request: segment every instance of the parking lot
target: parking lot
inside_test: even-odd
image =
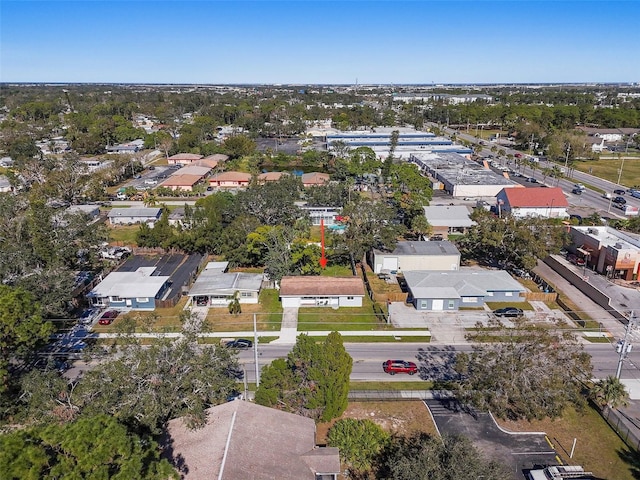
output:
[[[453,399],[434,399],[424,401],[431,413],[437,428],[441,434],[456,435],[463,435],[469,438],[477,449],[487,458],[492,458],[508,467],[513,474],[512,479],[517,480],[522,480],[524,472],[536,466],[557,464],[556,453],[546,440],[544,432],[522,433],[510,433],[503,430],[498,426],[491,415],[487,413],[479,413],[471,409],[465,408]]]

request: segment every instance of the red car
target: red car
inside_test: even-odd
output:
[[[108,310],[101,316],[98,323],[102,325],[110,325],[117,316],[118,316],[119,312],[115,310]]]
[[[416,364],[412,362],[401,360],[388,360],[382,363],[384,372],[394,376],[397,373],[406,373],[410,375],[414,375],[419,370]]]

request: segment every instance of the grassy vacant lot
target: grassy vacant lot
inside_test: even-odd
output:
[[[591,471],[599,478],[622,480],[631,480],[639,478],[640,457],[636,452],[631,452],[595,409],[588,407],[582,412],[571,409],[566,410],[562,418],[554,420],[547,419],[540,421],[526,422],[498,421],[501,426],[511,431],[545,431],[561,457],[566,464],[582,465],[586,470]],[[574,437],[577,441],[573,458],[569,459]]]
[[[583,172],[589,172],[595,176],[603,178],[613,182],[617,182],[619,171],[622,161],[617,159],[602,159],[598,161],[579,161],[575,163],[575,168]],[[635,186],[640,184],[640,158],[625,158],[621,180],[621,184],[628,186]]]
[[[137,245],[136,240],[136,235],[140,228],[140,225],[124,225],[120,226],[109,226],[109,242],[114,243],[125,245]]]

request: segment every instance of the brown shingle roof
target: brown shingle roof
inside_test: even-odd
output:
[[[315,422],[311,419],[244,401],[236,400],[208,409],[208,421],[202,429],[188,430],[183,419],[176,419],[169,422],[167,432],[161,442],[166,449],[164,453],[177,466],[182,465],[182,478],[189,480],[206,480],[220,478],[224,480],[249,479],[315,480],[315,472],[326,473],[339,473],[339,455],[337,449],[323,449],[315,447]],[[324,468],[335,468],[331,472]],[[226,458],[223,465],[225,450]]]
[[[535,187],[531,188],[508,188],[504,189],[508,202],[511,207],[548,207],[552,205],[556,208],[568,207],[569,204],[561,188],[555,187],[548,188],[542,187]]]
[[[176,175],[174,174],[168,179],[163,182],[160,186],[166,187],[177,186],[192,186],[202,179],[202,176],[198,175],[185,174],[181,175]]]
[[[259,175],[258,175],[257,179],[260,181],[276,181],[280,180],[283,176],[288,175],[290,175],[286,172],[266,172]]]
[[[245,182],[250,182],[252,175],[247,173],[242,172],[230,171],[228,172],[224,172],[217,174],[210,178],[210,182],[224,182],[228,181]]]
[[[359,277],[337,277],[315,276],[289,276],[282,278],[280,286],[280,296],[305,296],[346,295],[365,296],[364,287],[362,281]]]
[[[302,183],[305,185],[321,185],[327,183],[331,177],[327,174],[318,172],[312,172],[310,173],[306,173],[302,175]]]

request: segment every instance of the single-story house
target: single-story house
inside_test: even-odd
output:
[[[301,179],[304,187],[308,187],[324,185],[328,183],[331,177],[328,174],[316,172],[312,172],[310,173],[306,173],[301,176]]]
[[[208,306],[228,306],[233,299],[235,292],[239,292],[239,303],[244,304],[257,304],[264,275],[241,272],[225,273],[229,262],[210,262],[200,274],[188,292],[188,296],[195,305]]]
[[[497,302],[521,302],[525,300],[523,294],[527,290],[504,270],[485,270],[474,268],[462,268],[456,271],[407,271],[403,273],[409,292],[408,302],[412,303],[417,310],[426,310],[437,311],[448,310],[452,311],[457,310],[461,307],[482,307],[486,301]]]
[[[185,418],[178,418],[170,421],[160,443],[164,449],[163,456],[173,464],[185,480],[236,479],[271,480],[336,480],[340,472],[339,449],[334,447],[320,447],[316,445],[316,425],[312,419],[242,400],[234,400],[207,409],[207,423],[200,429],[190,429]]]
[[[454,244],[448,241],[402,241],[397,243],[396,248],[391,252],[384,252],[374,249],[373,254],[372,268],[375,274],[381,273],[383,270],[390,272],[418,270],[458,270],[460,266],[460,252]]]
[[[470,210],[467,206],[461,205],[439,205],[437,206],[424,206],[423,208],[426,219],[431,226],[433,235],[441,235],[444,239],[450,234],[465,234],[470,227],[476,225],[476,222],[470,219]]]
[[[179,153],[168,158],[167,161],[169,165],[181,164],[182,165],[188,165],[203,158],[203,155],[188,153]]]
[[[569,218],[568,210],[569,204],[561,188],[557,187],[532,187],[530,188],[506,188],[500,191],[496,196],[496,208],[499,214],[509,214],[520,218],[534,216],[550,218]]]
[[[8,178],[4,175],[0,175],[0,193],[7,193],[12,191],[12,187],[10,182]]]
[[[219,164],[225,162],[229,159],[229,156],[224,154],[213,154],[201,159],[203,160],[210,161],[214,161],[218,163]]]
[[[262,184],[268,182],[272,182],[279,181],[283,176],[287,176],[290,174],[286,172],[264,172],[266,173],[262,173],[257,176],[257,181]]]
[[[335,308],[342,307],[361,307],[365,293],[362,280],[358,277],[299,276],[288,276],[281,279],[279,296],[283,307],[300,307],[327,306]]]
[[[174,174],[160,184],[159,186],[164,188],[168,188],[174,191],[178,190],[191,191],[198,183],[202,181],[202,177],[199,175],[182,174],[180,171],[180,173]]]
[[[342,207],[324,206],[311,206],[303,202],[295,202],[296,206],[309,215],[312,225],[319,226],[322,220],[325,226],[330,227],[338,223],[340,218]]]
[[[138,141],[133,141],[128,143],[115,145],[107,145],[106,150],[108,154],[131,154],[136,153],[144,148],[144,143],[143,139]]]
[[[124,224],[147,223],[152,227],[161,216],[162,208],[113,208],[107,215],[111,225]]]
[[[67,208],[66,213],[73,214],[82,213],[88,216],[91,221],[97,220],[100,215],[100,209],[98,205],[80,204],[82,205],[72,205]]]
[[[93,306],[139,310],[155,310],[155,300],[161,298],[168,288],[169,276],[153,275],[157,267],[140,267],[134,272],[124,272],[116,271],[111,273],[95,286],[87,296]]]
[[[243,172],[230,171],[217,174],[211,177],[209,180],[210,185],[216,189],[221,190],[228,190],[243,189],[247,187],[251,181],[253,175]]]

